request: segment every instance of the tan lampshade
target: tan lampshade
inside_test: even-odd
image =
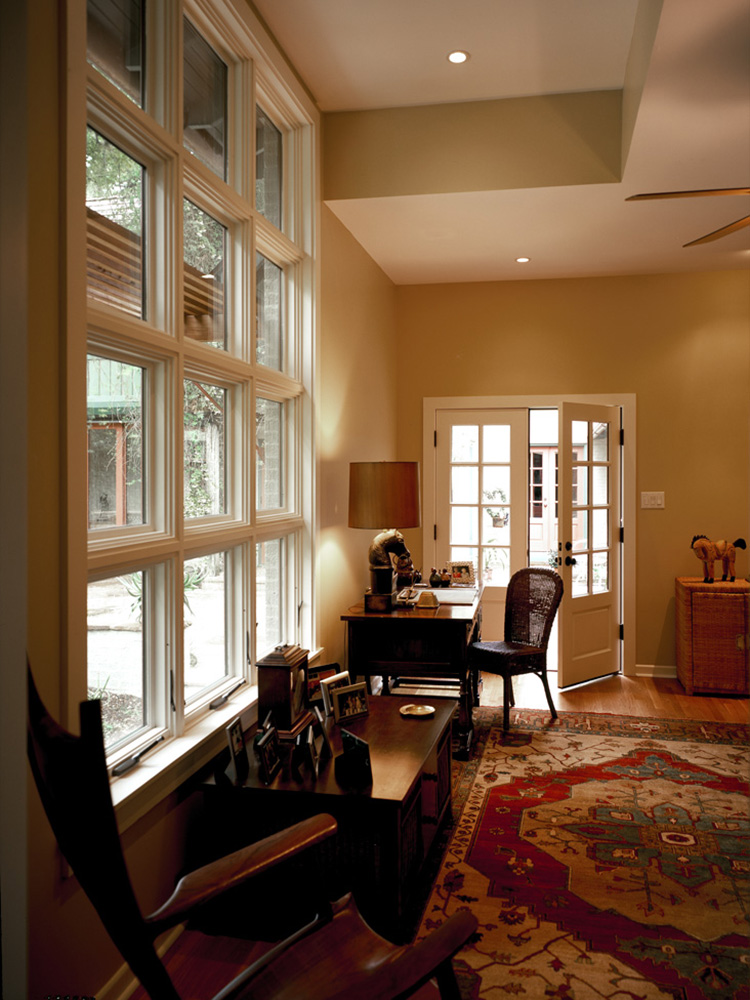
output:
[[[350,464],[349,493],[349,511],[348,526],[359,528],[393,528],[400,529],[420,526],[421,519],[419,462],[362,462]]]

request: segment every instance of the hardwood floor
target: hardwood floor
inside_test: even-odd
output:
[[[678,679],[616,676],[564,691],[557,688],[556,673],[550,672],[548,676],[553,701],[558,711],[585,711],[649,717],[737,723],[750,723],[750,698],[737,696],[696,695],[688,696]],[[544,709],[548,707],[540,679],[533,675],[514,677],[513,686],[516,706],[520,708]],[[484,673],[480,705],[502,705],[502,678]]]

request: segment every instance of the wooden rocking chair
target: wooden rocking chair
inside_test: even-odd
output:
[[[467,911],[457,913],[428,936],[414,945],[396,946],[375,933],[364,921],[349,894],[332,903],[323,898],[314,919],[279,943],[212,937],[188,928],[176,942],[179,955],[172,966],[158,957],[153,941],[166,930],[187,922],[191,916],[226,893],[334,836],[337,822],[328,815],[317,815],[182,877],[169,899],[151,915],[142,916],[127,871],[112,804],[102,736],[100,702],[92,701],[80,705],[81,737],[68,733],[46,712],[29,671],[28,755],[42,802],[62,852],[113,941],[151,1000],[310,1000],[389,1000],[413,996],[458,1000],[459,995],[451,958],[475,931],[478,921]],[[230,981],[217,989],[205,967],[231,968]],[[167,967],[178,970],[171,977]]]

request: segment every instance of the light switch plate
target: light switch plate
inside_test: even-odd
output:
[[[657,492],[641,492],[641,508],[658,509],[665,509],[665,495],[663,491],[659,491]]]

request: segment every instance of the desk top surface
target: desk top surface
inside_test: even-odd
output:
[[[456,621],[471,621],[476,615],[481,603],[482,592],[481,588],[470,588],[475,597],[468,603],[455,603],[455,596],[458,588],[449,588],[445,594],[451,596],[435,608],[419,608],[415,606],[400,606],[389,612],[377,612],[365,611],[363,600],[351,607],[341,617],[341,621],[376,620],[411,620],[428,621],[432,620],[445,622]],[[435,591],[440,601],[440,591]]]
[[[260,781],[256,756],[251,745],[247,748],[250,767],[248,777],[236,788],[297,793],[301,791],[323,796],[339,796],[352,795],[363,798],[400,802],[404,800],[452,718],[456,707],[456,700],[451,698],[418,698],[413,700],[435,707],[435,715],[423,718],[403,717],[398,710],[412,699],[392,695],[369,697],[369,716],[348,721],[343,727],[367,741],[370,747],[373,784],[360,790],[352,791],[342,787],[336,780],[333,759],[323,764],[316,780],[310,769],[303,766],[295,778],[284,767],[267,787]],[[340,726],[327,716],[326,724],[334,756],[342,752]],[[214,778],[206,784],[215,785]]]

